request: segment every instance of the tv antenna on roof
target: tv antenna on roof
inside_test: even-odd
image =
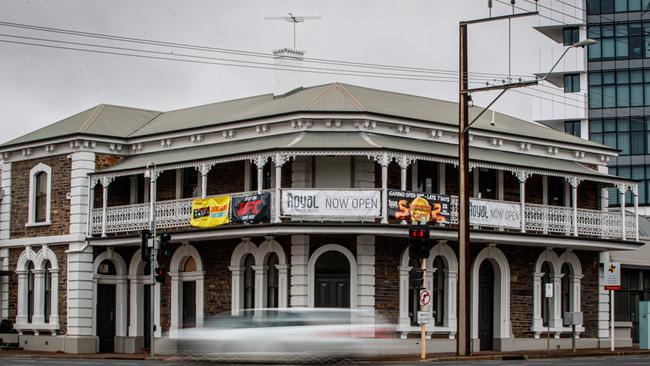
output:
[[[296,24],[304,22],[305,20],[312,19],[316,20],[319,19],[323,19],[319,16],[297,16],[292,14],[288,12],[289,16],[279,17],[265,17],[264,20],[283,20],[287,22],[293,23],[293,48],[296,49]]]

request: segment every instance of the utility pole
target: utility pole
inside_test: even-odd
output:
[[[150,257],[149,262],[150,266],[150,279],[151,283],[150,288],[150,328],[150,355],[153,359],[155,355],[155,332],[156,328],[155,321],[155,285],[156,287],[155,270],[157,267],[156,228],[156,189],[157,171],[154,163],[148,161],[145,173],[145,178],[149,178],[150,182],[150,228],[149,230],[151,234],[148,244],[150,251]],[[153,169],[149,167],[153,165]]]
[[[471,355],[471,334],[470,319],[471,309],[470,302],[471,296],[469,284],[471,259],[469,247],[470,240],[469,193],[469,128],[507,89],[537,85],[537,80],[506,84],[472,89],[468,88],[468,60],[467,25],[499,20],[508,20],[512,18],[535,15],[537,11],[529,13],[515,14],[460,22],[459,27],[459,130],[458,137],[459,159],[459,223],[458,234],[459,256],[458,289],[458,321],[457,354],[462,356]],[[470,123],[469,116],[469,101],[471,92],[501,90],[500,94],[476,117]]]

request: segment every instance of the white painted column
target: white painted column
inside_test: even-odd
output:
[[[497,173],[497,200],[503,201],[505,196],[504,191],[504,171],[502,170],[498,170]]]
[[[93,273],[93,252],[92,247],[83,242],[74,242],[70,244],[70,249],[67,260],[67,332],[68,336],[94,336],[93,331]]]
[[[108,188],[113,178],[103,177],[101,182],[102,182],[102,228],[101,237],[107,237],[106,231],[107,219],[107,208],[108,192]]]
[[[577,188],[581,181],[579,178],[574,177],[567,179],[571,187],[572,203],[572,226],[573,236],[578,236],[577,210]]]
[[[59,324],[59,301],[58,303],[59,295],[58,297],[59,289],[58,283],[59,279],[59,269],[50,269],[51,281],[51,309],[49,319],[49,324]]]
[[[45,304],[43,295],[45,283],[44,278],[45,271],[42,269],[33,269],[32,272],[34,276],[34,311],[32,319],[32,323],[37,324],[44,324],[44,304]]]
[[[282,171],[282,167],[288,159],[288,157],[277,152],[272,158],[275,165],[275,218],[274,223],[281,223],[281,187]]]
[[[196,276],[195,285],[196,291],[195,295],[196,317],[196,327],[199,328],[204,326],[204,306],[205,298],[204,293],[205,289],[204,288],[204,274],[199,274],[201,275]]]
[[[175,170],[175,199],[178,200],[182,197],[182,190],[184,182],[183,181],[183,169],[179,168]]]
[[[438,163],[438,190],[439,194],[446,194],[446,164],[444,163]]]
[[[128,277],[130,282],[129,287],[130,294],[129,297],[129,322],[128,337],[135,337],[144,335],[144,311],[140,308],[144,306],[144,288],[143,281],[136,275]]]
[[[176,301],[177,306],[171,306],[170,323],[170,336],[176,336],[179,328],[180,329],[183,327],[181,314],[182,310],[182,298],[183,294],[182,287],[182,281],[179,273],[170,273],[171,281],[171,297],[172,301]]]
[[[290,307],[308,307],[308,272],[309,250],[309,235],[291,235],[291,290]]]
[[[521,218],[521,225],[520,229],[522,233],[526,232],[525,226],[526,224],[525,218],[526,214],[525,208],[526,210],[525,203],[525,184],[526,180],[530,177],[530,174],[524,171],[519,171],[515,173],[515,174],[519,181],[520,208]]]
[[[619,191],[622,224],[621,223],[622,233],[622,239],[626,241],[626,196],[627,186],[623,184],[619,184],[617,187]]]
[[[228,268],[231,272],[231,315],[235,316],[239,315],[240,310],[242,310],[243,302],[243,298],[244,294],[242,290],[243,276],[243,271],[241,267],[232,267],[232,266]]]
[[[252,267],[254,271],[254,279],[255,283],[254,294],[254,309],[261,309],[266,307],[266,277],[265,275],[268,267],[263,265],[256,265]]]
[[[553,278],[553,297],[552,301],[553,307],[553,318],[548,320],[552,322],[552,328],[559,329],[563,326],[561,299],[562,294],[561,290],[561,286],[562,274],[558,273],[554,273]],[[553,337],[559,338],[561,333],[557,330]]]
[[[127,299],[127,285],[128,281],[126,275],[121,278],[117,279],[116,288],[116,313],[115,322],[116,336],[121,337],[126,337],[128,333],[127,318],[127,306],[128,308]]]
[[[400,174],[401,172],[400,179],[400,188],[403,192],[407,190],[406,184],[407,186],[407,171],[408,167],[411,162],[409,158],[404,155],[403,155],[399,158]],[[400,224],[407,224],[406,220],[402,220]],[[386,206],[387,204],[387,198],[386,200]]]
[[[409,278],[410,270],[413,268],[409,266],[406,267],[400,266],[398,268],[400,273],[399,292],[400,292],[399,301],[399,309],[398,332],[400,332],[400,339],[406,339],[408,334],[408,330],[410,327],[410,319],[408,315],[409,307],[409,287],[410,283]]]
[[[278,308],[284,308],[288,307],[288,279],[289,265],[282,265],[278,264],[276,267],[279,273],[278,280]]]
[[[201,165],[199,170],[201,175],[201,198],[206,198],[207,194],[208,175],[210,170],[213,166],[204,162]]]
[[[446,312],[443,325],[449,327],[450,332],[449,339],[455,339],[457,331],[457,296],[458,292],[457,290],[458,274],[456,270],[445,269],[446,273],[446,281],[447,281],[445,290]]]
[[[382,213],[381,223],[388,223],[388,219],[387,200],[388,202],[387,193],[388,171],[388,166],[390,162],[390,159],[387,153],[383,153],[375,158],[381,166],[382,182],[382,208],[381,215]]]
[[[354,188],[366,188],[375,189],[375,166],[373,161],[368,158],[364,156],[354,156],[354,165],[355,169],[354,174]]]
[[[371,235],[358,235],[356,248],[357,260],[357,308],[367,311],[364,315],[368,315],[366,319],[361,320],[365,323],[374,323],[375,297],[375,236]]]
[[[21,304],[17,308],[16,324],[24,325],[28,323],[27,305],[26,307],[29,292],[28,285],[29,270],[17,270],[16,272],[18,279],[17,304]]]
[[[480,192],[479,169],[478,167],[470,167],[470,171],[472,172],[473,186],[472,196],[476,198],[478,198]]]
[[[267,159],[265,156],[259,156],[252,160],[252,162],[256,165],[257,171],[257,192],[260,193],[264,189],[263,185],[264,179],[264,172],[263,172]]]
[[[0,279],[1,303],[0,310],[0,316],[3,318],[9,318],[9,305],[10,301],[9,286],[9,276],[2,276]],[[9,270],[9,250],[6,248],[2,248],[0,251],[1,265],[1,269],[7,271]]]
[[[542,203],[545,207],[549,205],[548,180],[548,176],[544,175],[543,177],[542,175]],[[548,210],[544,208],[543,213],[543,234],[548,234]]]
[[[0,191],[0,195],[1,199],[0,204],[0,240],[6,239],[10,239],[10,220],[12,196],[11,192],[12,176],[12,163],[2,161],[0,165],[1,170]]]
[[[544,297],[544,293],[541,287],[541,279],[545,273],[538,272],[534,272],[533,275],[533,324],[534,338],[539,339],[542,327],[543,329],[543,323],[542,310],[540,305],[540,299]]]

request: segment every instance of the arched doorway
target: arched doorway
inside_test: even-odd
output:
[[[492,264],[488,259],[481,264],[479,272],[479,291],[478,302],[479,304],[478,325],[480,344],[480,350],[492,350],[494,346],[493,342],[494,336],[494,270]]]
[[[176,336],[178,328],[203,327],[204,309],[204,269],[200,254],[193,246],[186,243],[180,246],[173,254],[170,265],[171,289],[171,313],[170,332],[171,336]]]
[[[116,311],[116,285],[111,283],[97,283],[96,324],[96,334],[99,339],[99,353],[113,353],[115,350],[115,343],[116,329],[115,325]],[[102,276],[116,276],[116,271],[115,267],[110,260],[104,260],[99,264],[98,274]]]
[[[350,308],[350,265],[345,255],[337,251],[329,251],[322,254],[317,260],[315,266],[315,307],[325,307]]]

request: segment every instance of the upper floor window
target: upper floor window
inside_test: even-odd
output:
[[[569,134],[573,135],[574,136],[581,137],[581,121],[565,121],[564,131]]]
[[[566,27],[563,31],[563,43],[565,46],[572,45],[578,42],[579,42],[579,28],[577,27]]]
[[[631,59],[650,58],[650,44],[646,44],[650,39],[649,33],[650,29],[650,22],[635,22],[631,23],[624,23],[593,25],[588,26],[587,37],[593,39],[599,42],[588,47],[588,57],[589,61],[611,60],[618,59]]]
[[[589,108],[639,107],[644,106],[650,106],[650,70],[620,70],[622,71],[593,72],[589,74]]]
[[[609,14],[616,13],[641,11],[647,9],[650,2],[650,0],[587,0],[587,11],[589,15]]]
[[[650,149],[647,146],[646,138],[650,131],[646,131],[646,124],[643,117],[634,117],[630,118],[606,119],[593,119],[589,121],[589,139],[595,142],[601,143],[620,150],[619,155],[642,155],[650,153]]]
[[[564,92],[567,93],[571,93],[580,92],[580,74],[576,73],[572,74],[565,74],[564,77]]]
[[[50,223],[51,186],[51,168],[44,164],[40,163],[30,170],[29,190],[28,223],[27,225],[45,225]]]
[[[438,193],[438,164],[435,162],[421,160],[417,160],[417,189],[419,192],[432,193]]]

